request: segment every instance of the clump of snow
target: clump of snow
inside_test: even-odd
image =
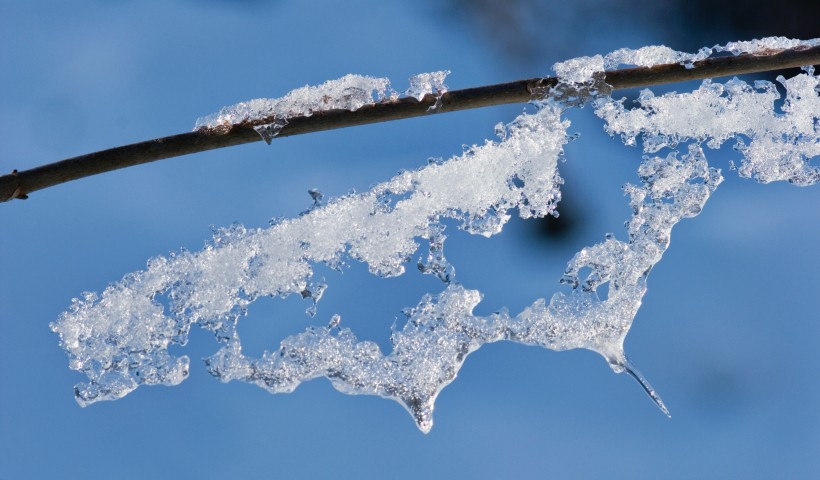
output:
[[[623,48],[612,52],[606,55],[604,61],[606,69],[612,69],[616,68],[620,65],[633,65],[641,67],[648,67],[660,64],[683,63],[690,64],[695,61],[701,60],[707,58],[711,55],[712,50],[708,48],[701,49],[698,53],[694,54],[676,51],[666,46],[646,46],[638,49],[633,49]]]
[[[264,98],[252,100],[225,107],[218,112],[198,119],[194,130],[217,130],[227,128],[235,124],[250,123],[265,120],[268,124],[260,126],[257,130],[268,143],[287,123],[289,118],[300,116],[309,116],[317,112],[337,109],[354,110],[383,99],[390,94],[390,79],[348,74],[341,78],[328,81],[318,86],[306,86],[293,90],[283,97],[272,99]]]
[[[638,168],[640,184],[625,186],[632,212],[624,241],[608,233],[601,243],[581,249],[570,261],[561,281],[571,289],[536,301],[515,316],[502,309],[488,317],[473,314],[482,294],[456,283],[455,269],[444,256],[444,219],[456,219],[464,231],[489,237],[500,232],[515,208],[522,217],[553,215],[560,196],[557,166],[569,123],[559,118],[565,105],[546,100],[508,125],[497,127],[500,141],[473,147],[462,155],[400,174],[362,194],[353,194],[324,202],[319,191],[310,191],[315,204],[302,215],[264,229],[249,229],[240,225],[218,230],[205,250],[153,258],[145,270],[130,274],[98,294],[86,293],[51,325],[69,356],[71,368],[87,374],[89,381],[76,386],[75,395],[81,405],[120,398],[141,385],[176,385],[188,376],[189,358],[170,355],[168,347],[185,344],[192,324],[212,331],[224,345],[206,361],[209,372],[222,381],[238,380],[254,383],[273,393],[291,392],[302,382],[325,376],[343,393],[377,395],[400,402],[411,414],[422,432],[430,431],[436,395],[454,379],[468,355],[486,344],[503,340],[557,350],[584,348],[600,353],[616,372],[627,372],[638,381],[660,408],[669,414],[658,394],[628,360],[622,345],[646,292],[647,276],[669,246],[672,228],[682,219],[696,216],[722,180],[720,171],[708,165],[701,146],[715,148],[733,138],[744,157],[738,173],[765,182],[783,179],[802,186],[818,182],[820,172],[809,161],[820,154],[818,135],[820,103],[818,78],[810,71],[781,82],[788,93],[779,112],[774,106],[779,97],[774,85],[763,81],[752,87],[736,79],[721,84],[706,80],[695,92],[655,96],[648,90],[641,93],[638,108],[628,109],[623,103],[602,95],[594,101],[596,113],[605,120],[607,132],[620,135],[629,146],[641,139],[646,153],[685,146],[685,151],[645,157]],[[406,309],[407,324],[391,336],[392,351],[385,353],[373,342],[361,341],[333,315],[327,327],[312,327],[256,358],[244,355],[236,326],[248,305],[260,297],[297,295],[314,300],[311,316],[327,285],[313,279],[313,266],[321,262],[334,267],[347,258],[365,262],[372,273],[382,276],[399,276],[421,240],[429,244],[429,255],[417,264],[421,272],[437,276],[445,286],[439,295],[425,295],[414,308]],[[646,47],[556,64],[565,93],[593,81],[607,65],[624,62],[644,66],[671,61],[690,62],[714,50],[709,48],[688,56],[664,47]],[[734,54],[794,44],[786,39],[766,39],[721,47]],[[328,99],[321,102],[346,109],[367,101],[375,87],[350,99]],[[301,114],[309,114],[316,104],[305,100]],[[431,93],[442,77],[419,89]]]
[[[602,72],[606,69],[604,56],[598,55],[588,57],[579,57],[555,63],[552,68],[556,73],[562,83],[575,84],[581,84],[592,80],[593,76],[596,72]]]
[[[399,95],[391,89],[389,79],[350,74],[341,78],[329,81],[317,86],[306,86],[293,90],[281,98],[266,98],[256,99],[221,108],[219,112],[197,119],[194,130],[214,131],[219,132],[229,130],[233,125],[251,123],[256,131],[269,144],[289,122],[292,117],[308,117],[318,112],[332,110],[347,110],[354,111],[366,105],[370,105],[388,98],[395,98]],[[425,95],[432,94],[438,99],[448,90],[444,81],[450,70],[417,74],[410,78],[410,86],[404,94],[421,101]],[[438,102],[432,108],[438,106]]]
[[[724,45],[716,45],[712,47],[704,47],[695,53],[680,52],[661,45],[647,46],[636,49],[622,48],[604,55],[597,55],[589,57],[580,57],[556,63],[552,67],[561,82],[565,84],[576,85],[592,82],[596,74],[625,65],[648,67],[661,64],[679,63],[685,65],[689,68],[693,68],[693,63],[707,58],[716,53],[727,52],[737,55],[746,54],[767,54],[781,50],[801,47],[805,48],[814,47],[820,45],[820,39],[802,40],[790,39],[783,37],[767,37],[767,38],[744,41],[730,42]]]
[[[737,78],[721,84],[706,79],[698,89],[690,93],[671,93],[656,97],[649,89],[643,90],[638,100],[641,108],[629,109],[621,102],[603,96],[596,101],[596,114],[606,121],[606,130],[611,134],[620,134],[626,145],[635,145],[637,137],[641,137],[644,150],[651,153],[687,141],[705,142],[711,148],[716,148],[729,139],[736,140],[735,149],[743,154],[743,160],[737,168],[739,175],[765,183],[782,180],[801,185],[810,185],[820,181],[820,167],[811,164],[811,159],[820,153],[818,126],[820,107],[818,78],[810,68],[806,73],[787,80],[781,77],[777,80],[786,88],[787,96],[779,113],[774,104],[781,96],[771,82],[759,81],[753,87]],[[701,48],[697,54],[678,52],[663,46],[651,46],[638,49],[620,49],[603,56],[587,57],[559,63],[554,66],[561,82],[555,90],[560,94],[575,85],[599,83],[601,71],[623,65],[650,66],[656,64],[678,62],[687,64],[705,58],[714,53],[727,52],[734,54],[764,54],[790,48],[819,46],[820,39],[794,40],[779,36]]]
[[[622,101],[600,102],[595,112],[606,121],[606,129],[611,134],[620,134],[626,145],[634,145],[638,136],[642,138],[645,152],[655,152],[665,147],[674,147],[683,141],[705,142],[710,148],[718,148],[730,138],[736,141],[735,149],[744,155],[738,170],[739,175],[765,183],[782,180],[801,185],[810,185],[820,181],[820,167],[811,164],[811,158],[820,155],[820,132],[817,127],[820,120],[820,77],[805,73],[787,80],[781,77],[777,80],[786,88],[787,94],[780,113],[774,106],[780,95],[773,83],[761,81],[752,86],[735,78],[723,84],[706,80],[695,92],[679,94],[671,93],[656,97],[646,89],[639,98],[640,108],[627,110]]]
[[[790,49],[800,47],[812,47],[820,45],[820,39],[801,40],[797,39],[791,39],[784,37],[769,37],[761,39],[756,39],[748,41],[740,41],[730,42],[725,45],[712,47],[715,52],[729,52],[735,55],[739,55],[744,53],[759,54],[765,54],[786,49]]]
[[[410,77],[409,81],[410,85],[404,95],[415,98],[420,101],[427,95],[433,95],[438,97],[447,92],[447,87],[444,83],[445,78],[451,73],[449,70],[438,71],[418,74]]]

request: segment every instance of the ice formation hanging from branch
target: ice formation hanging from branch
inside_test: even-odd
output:
[[[723,84],[707,81],[692,93],[653,96],[648,90],[640,95],[640,108],[630,109],[605,95],[594,100],[594,107],[611,134],[620,134],[629,146],[641,135],[647,154],[685,144],[685,151],[645,157],[637,170],[642,184],[625,186],[633,212],[624,241],[609,235],[599,244],[580,250],[569,263],[563,280],[572,291],[555,293],[549,301],[538,299],[518,314],[473,315],[482,294],[454,282],[454,271],[443,255],[443,218],[457,219],[465,232],[489,236],[499,233],[515,208],[523,217],[552,215],[560,198],[557,162],[567,138],[568,122],[559,118],[565,105],[546,100],[501,130],[501,138],[443,162],[401,174],[363,194],[347,195],[266,229],[226,228],[216,233],[213,243],[202,251],[152,259],[145,271],[137,272],[108,287],[101,295],[87,294],[51,325],[70,357],[70,368],[84,372],[90,381],[75,388],[80,405],[123,397],[141,384],[178,384],[188,376],[189,359],[168,354],[170,344],[184,344],[193,323],[214,332],[225,346],[206,360],[209,371],[222,381],[244,380],[276,393],[293,391],[301,382],[324,376],[343,393],[377,395],[399,401],[413,416],[422,432],[431,429],[435,396],[455,378],[466,357],[484,344],[504,340],[558,350],[584,348],[600,353],[615,371],[626,371],[636,378],[662,410],[669,414],[658,395],[628,361],[622,344],[645,294],[647,276],[669,245],[672,227],[682,219],[697,215],[722,179],[719,170],[708,166],[701,145],[714,148],[733,138],[742,157],[738,173],[765,182],[783,179],[804,186],[818,182],[818,167],[809,163],[820,151],[818,136],[818,79],[811,70],[788,80],[780,79],[788,94],[780,113],[773,107],[779,95],[773,85],[763,81],[752,87],[736,79]],[[254,359],[243,354],[236,326],[249,304],[262,296],[298,294],[319,301],[325,286],[312,280],[313,264],[324,263],[334,267],[347,258],[367,263],[371,272],[384,277],[403,274],[408,257],[417,250],[419,239],[430,243],[430,255],[420,269],[441,279],[446,286],[439,295],[427,295],[407,313],[407,324],[391,336],[393,351],[384,354],[374,342],[361,341],[334,316],[329,327],[314,327],[283,340],[279,347]],[[601,70],[621,64],[651,65],[672,60],[687,64],[716,52],[740,53],[818,43],[775,38],[728,44],[689,55],[663,47],[619,50],[608,55],[575,59],[554,66],[563,79],[560,92],[607,91],[597,83]],[[318,102],[352,109],[388,83],[373,78],[373,88],[352,102],[339,98],[336,82],[300,90],[310,98],[290,105],[284,99],[304,98],[293,93],[261,110],[312,112]],[[444,71],[425,79],[424,94],[442,90]],[[241,108],[232,107],[225,115],[250,114]],[[605,299],[597,291],[606,283],[609,288]],[[203,123],[220,125],[218,117]],[[160,296],[171,306],[166,312]]]
[[[188,375],[188,357],[172,358],[166,350],[173,343],[183,343],[193,322],[214,332],[229,344],[211,360],[211,371],[226,380],[240,374],[225,366],[228,351],[239,352],[235,325],[247,305],[261,296],[299,294],[318,300],[324,287],[311,282],[312,263],[322,262],[335,267],[347,256],[367,263],[372,273],[385,277],[403,274],[406,260],[418,247],[417,238],[442,242],[442,218],[460,219],[464,231],[487,236],[497,234],[510,216],[508,210],[518,207],[520,216],[543,216],[552,212],[559,198],[557,160],[566,139],[567,122],[560,121],[558,107],[546,106],[534,114],[523,115],[507,129],[505,141],[476,147],[444,163],[433,163],[420,170],[405,172],[365,193],[339,198],[298,218],[286,220],[268,229],[246,229],[238,225],[218,232],[211,246],[199,253],[183,252],[169,258],[160,257],[150,260],[148,270],[131,275],[106,289],[100,298],[93,293],[75,302],[54,326],[72,357],[72,368],[86,372],[91,382],[77,387],[77,397],[81,404],[122,397],[140,384],[177,384]],[[426,268],[446,280],[447,264],[441,256]],[[167,296],[172,310],[166,313],[154,297]]]

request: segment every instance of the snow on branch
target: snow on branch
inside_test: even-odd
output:
[[[376,395],[396,401],[408,410],[423,433],[430,431],[436,397],[455,377],[468,356],[485,344],[506,341],[558,350],[582,348],[599,353],[615,371],[631,374],[663,411],[669,413],[659,396],[624,354],[623,344],[646,291],[647,276],[669,246],[672,228],[682,219],[697,216],[722,180],[721,172],[708,164],[702,147],[715,148],[733,139],[741,156],[738,174],[764,182],[785,180],[801,186],[817,183],[820,176],[810,161],[820,153],[820,79],[811,68],[791,79],[779,79],[788,93],[782,107],[774,108],[779,95],[772,83],[756,82],[754,87],[735,79],[722,84],[707,80],[694,92],[656,96],[644,90],[638,108],[629,109],[606,94],[611,88],[602,82],[604,69],[626,64],[650,66],[658,62],[682,62],[685,68],[714,53],[712,48],[690,55],[657,46],[565,61],[554,66],[561,79],[545,99],[534,102],[535,109],[499,129],[499,139],[468,149],[464,154],[400,174],[364,193],[344,196],[316,206],[304,214],[260,230],[235,225],[218,231],[206,249],[150,259],[145,270],[130,274],[98,294],[86,293],[51,325],[68,354],[71,368],[87,375],[89,382],[76,385],[75,396],[81,405],[120,398],[142,385],[177,385],[189,375],[189,358],[168,353],[171,345],[185,345],[192,325],[212,331],[223,346],[205,361],[209,372],[221,381],[241,380],[277,393],[291,392],[302,382],[324,376],[342,393]],[[610,134],[619,134],[629,146],[641,135],[646,154],[637,170],[642,184],[624,187],[632,210],[624,240],[608,233],[601,243],[581,249],[570,261],[561,281],[567,288],[512,314],[502,308],[488,317],[473,314],[483,295],[457,282],[454,268],[444,256],[444,219],[455,220],[463,232],[490,237],[500,233],[513,211],[526,218],[555,214],[562,181],[557,170],[570,123],[560,117],[568,106],[589,100]],[[392,351],[384,352],[372,341],[360,341],[336,314],[326,327],[313,327],[287,338],[258,358],[244,355],[237,327],[249,304],[262,297],[300,295],[319,303],[326,285],[312,278],[317,263],[337,267],[347,260],[365,262],[373,274],[384,277],[401,275],[420,242],[430,245],[430,254],[419,269],[442,280],[442,292],[425,295],[416,306],[406,309],[407,323],[391,335]],[[316,115],[323,103],[361,109],[373,93],[391,95],[384,80],[350,76],[273,101],[255,101],[228,108],[200,124],[206,129],[232,123],[239,115],[253,123],[260,114],[287,119],[283,112]],[[818,46],[818,41],[802,42],[776,38],[729,44],[715,49],[735,54]],[[423,77],[428,93],[444,99],[443,75]],[[339,85],[357,84],[339,99]],[[596,94],[592,100],[581,98],[583,92]]]
[[[543,77],[452,91],[443,88],[443,80],[448,72],[432,72],[415,76],[404,96],[396,95],[386,84],[387,80],[353,75],[331,82],[338,90],[325,92],[325,99],[311,97],[319,87],[306,87],[292,91],[290,100],[302,101],[288,103],[287,98],[244,102],[200,122],[194,131],[108,149],[0,176],[0,202],[26,198],[32,192],[96,174],[164,159],[257,141],[347,127],[502,104],[525,103],[548,95],[558,83],[557,77]],[[631,49],[622,49],[611,53],[606,57],[604,80],[612,89],[641,88],[660,84],[751,73],[820,64],[820,42],[776,38],[741,42],[701,49],[697,54],[684,54],[661,46],[643,47],[627,61],[622,61]],[[612,71],[619,63],[639,66]],[[351,92],[344,93],[346,79],[350,81]],[[709,57],[713,53],[730,55]]]

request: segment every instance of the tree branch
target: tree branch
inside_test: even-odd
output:
[[[22,171],[0,176],[0,202],[26,198],[29,193],[73,180],[109,171],[163,159],[263,140],[253,127],[273,122],[272,118],[226,126],[222,128],[189,132],[113,148],[76,157]],[[413,98],[400,98],[364,106],[355,111],[333,110],[314,112],[311,116],[290,118],[275,138],[354,126],[503,104],[524,103],[547,95],[558,82],[553,76],[451,91],[443,94],[437,107],[431,108],[440,100],[429,94],[420,101]],[[694,62],[694,68],[687,68],[680,64],[669,64],[609,71],[605,75],[605,81],[613,90],[648,86],[692,80],[760,72],[816,64],[820,64],[820,46],[712,58]]]

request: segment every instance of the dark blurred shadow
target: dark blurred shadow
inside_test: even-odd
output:
[[[754,397],[754,392],[748,383],[749,379],[741,371],[724,366],[705,365],[698,370],[699,374],[695,382],[688,391],[692,399],[692,404],[696,406],[699,415],[709,421],[712,426],[731,423],[739,420],[742,416],[742,411],[749,407]]]
[[[558,206],[559,217],[549,215],[547,217],[524,220],[527,228],[523,231],[531,239],[536,239],[540,242],[546,242],[556,244],[576,244],[579,232],[584,220],[584,216],[582,202],[578,201],[573,188],[564,184],[562,188],[562,199]]]
[[[279,3],[279,0],[182,0],[188,3],[216,5],[227,8],[243,9]]]
[[[804,39],[817,37],[820,32],[818,25],[818,2],[803,0],[774,2],[759,0],[750,0],[739,2],[718,2],[707,0],[698,0],[684,1],[679,0],[666,3],[670,7],[659,20],[663,22],[681,22],[676,32],[681,49],[693,49],[713,43],[770,36],[781,36]]]
[[[695,51],[701,47],[735,40],[757,38],[767,36],[784,36],[794,38],[812,38],[820,35],[817,19],[818,2],[806,0],[788,0],[776,3],[760,0],[733,2],[716,2],[712,0],[669,0],[662,2],[651,0],[627,0],[618,2],[605,0],[576,0],[572,2],[555,2],[551,0],[509,0],[502,2],[491,0],[438,0],[429,3],[435,20],[460,24],[487,41],[488,45],[505,58],[517,62],[539,61],[538,65],[558,59],[546,54],[572,51],[571,46],[588,44],[588,39],[601,36],[606,28],[624,31],[635,28],[671,47],[680,50]],[[611,45],[612,50],[623,45]]]

